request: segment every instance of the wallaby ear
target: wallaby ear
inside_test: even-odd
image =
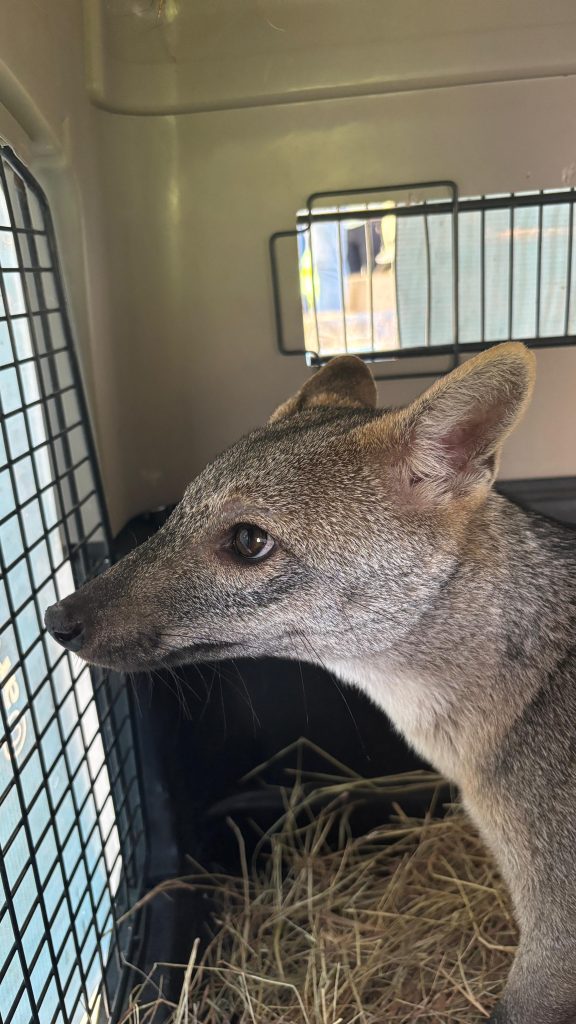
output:
[[[521,343],[505,343],[480,354],[461,365],[446,377],[439,380],[410,406],[399,414],[394,433],[402,451],[400,462],[404,469],[407,483],[429,497],[450,493],[480,495],[487,492],[496,475],[501,446],[524,412],[530,400],[535,380],[535,356]]]
[[[365,362],[356,356],[341,356],[332,359],[309,379],[295,395],[279,406],[270,418],[269,422],[273,423],[311,408],[319,406],[342,406],[351,408],[358,407],[374,409],[377,399],[376,384]]]

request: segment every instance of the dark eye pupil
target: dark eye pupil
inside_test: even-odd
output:
[[[235,535],[234,542],[237,552],[242,556],[248,558],[255,558],[263,551],[268,542],[268,534],[263,530],[258,527],[250,525],[242,525],[237,528]]]

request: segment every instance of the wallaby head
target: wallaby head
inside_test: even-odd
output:
[[[130,555],[47,612],[46,625],[55,638],[88,661],[124,670],[227,657],[276,655],[329,664],[343,655],[359,658],[396,649],[414,629],[449,576],[472,521],[489,496],[502,443],[526,407],[534,381],[534,358],[521,344],[504,344],[467,361],[403,410],[376,410],[376,387],[366,364],[351,355],[334,359],[316,373],[259,428],[215,459],[190,485],[162,530]]]

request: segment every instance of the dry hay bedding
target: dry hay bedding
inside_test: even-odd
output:
[[[490,1014],[508,973],[517,937],[508,896],[491,858],[469,820],[457,806],[448,806],[444,818],[432,813],[441,778],[425,771],[369,780],[361,779],[327,756],[332,773],[311,778],[298,770],[291,786],[284,791],[285,810],[280,820],[258,840],[256,853],[248,860],[244,838],[238,826],[230,820],[238,845],[241,869],[237,876],[202,871],[162,884],[145,899],[185,887],[211,895],[212,939],[200,955],[199,939],[194,944],[177,1005],[168,1004],[159,987],[155,997],[143,999],[144,987],[134,992],[124,1021],[134,1024],[152,1024],[160,1010],[169,1007],[171,1024],[352,1024],[477,1022]],[[357,837],[352,833],[349,815],[359,799],[378,794],[393,798],[394,813],[385,824]],[[402,809],[402,798],[427,785],[431,792],[430,812],[423,818],[409,817]]]

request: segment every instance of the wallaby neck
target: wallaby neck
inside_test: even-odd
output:
[[[432,764],[459,783],[500,742],[575,641],[576,605],[576,535],[568,528],[522,510],[494,493],[474,518],[457,561],[437,596],[398,649],[361,659],[340,660],[329,665],[338,676],[363,688],[386,712],[411,745]]]

